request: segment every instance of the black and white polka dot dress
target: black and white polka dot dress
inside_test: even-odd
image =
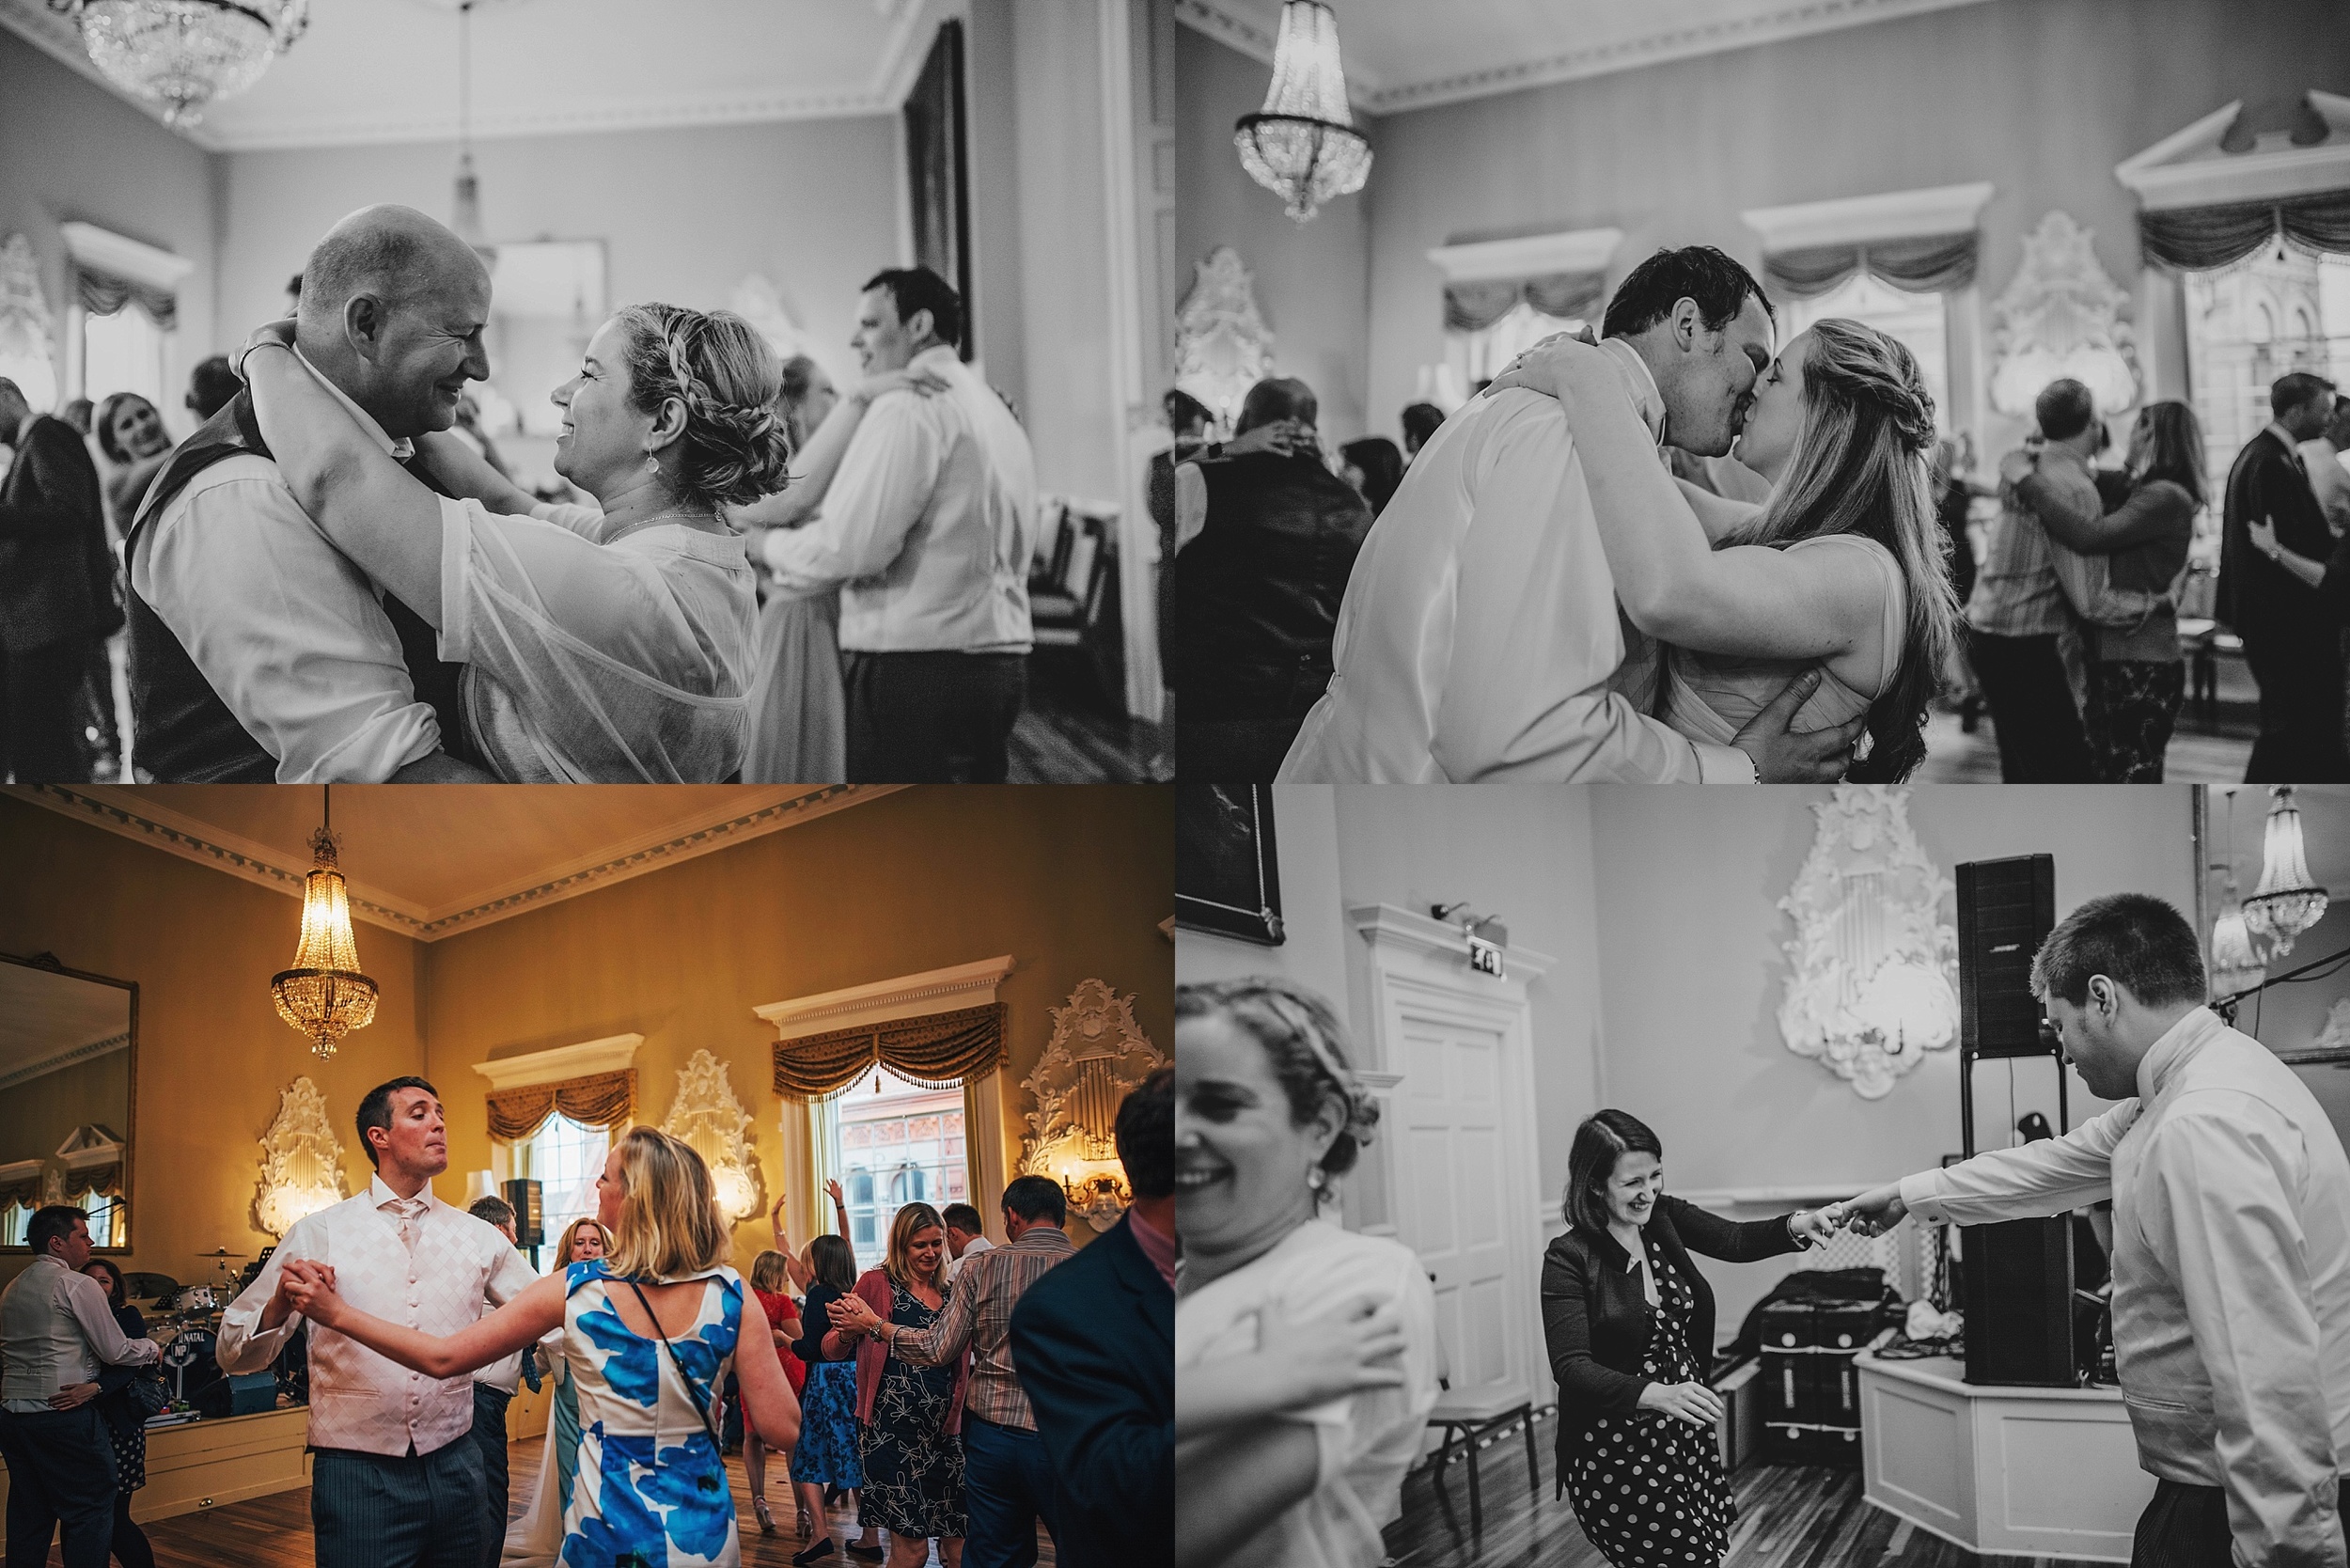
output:
[[[1568,1452],[1567,1489],[1572,1507],[1587,1537],[1615,1568],[1719,1568],[1734,1516],[1734,1502],[1719,1462],[1715,1432],[1660,1413],[1643,1410],[1599,1416]],[[1687,1325],[1693,1303],[1689,1288],[1670,1263],[1652,1250],[1660,1302],[1642,1370],[1650,1381],[1670,1384],[1703,1380],[1687,1344]]]

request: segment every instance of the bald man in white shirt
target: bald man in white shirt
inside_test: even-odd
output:
[[[2173,907],[2145,895],[2115,894],[2085,902],[2052,932],[2033,962],[2032,983],[2089,1089],[2120,1104],[2074,1132],[1912,1175],[1823,1211],[1828,1221],[1880,1234],[1912,1212],[1935,1223],[1978,1224],[2060,1214],[2112,1199],[2113,1329],[2119,1379],[2143,1468],[2157,1479],[2156,1494],[2137,1527],[2133,1568],[2345,1568],[2340,1474],[2350,1460],[2350,1161],[2326,1113],[2290,1067],[2201,1005],[2206,984],[2197,934]]]

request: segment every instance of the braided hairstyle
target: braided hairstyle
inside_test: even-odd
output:
[[[1891,553],[1904,578],[1907,627],[1896,676],[1871,706],[1866,723],[1870,745],[1846,774],[1854,781],[1897,782],[1913,772],[1925,757],[1923,727],[1954,639],[1959,609],[1949,573],[1946,541],[1933,504],[1931,460],[1936,439],[1934,404],[1915,357],[1900,341],[1856,321],[1832,317],[1814,323],[1803,367],[1805,418],[1785,474],[1762,515],[1722,542],[1783,548],[1805,539],[1847,532],[1874,539]]]
[[[1276,976],[1253,976],[1219,981],[1180,984],[1176,994],[1176,1020],[1223,1015],[1262,1047],[1288,1103],[1292,1126],[1303,1127],[1329,1103],[1340,1107],[1344,1124],[1319,1164],[1325,1177],[1341,1175],[1355,1165],[1361,1146],[1370,1142],[1380,1114],[1377,1103],[1354,1075],[1348,1060],[1346,1034],[1327,1001],[1316,993]]]
[[[776,403],[783,377],[775,351],[746,321],[730,313],[698,311],[655,303],[625,307],[616,314],[626,337],[631,405],[652,416],[670,399],[682,402],[687,418],[677,447],[682,461],[670,476],[681,503],[706,507],[745,504],[783,489],[790,455],[789,435]]]

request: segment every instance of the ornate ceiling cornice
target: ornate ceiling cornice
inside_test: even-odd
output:
[[[590,855],[440,908],[428,907],[371,886],[359,877],[348,877],[353,917],[429,943],[877,799],[904,786],[833,785],[752,788],[724,809],[666,826],[654,835],[603,847]],[[115,786],[9,785],[0,792],[299,900],[310,860],[240,838],[159,805],[135,789]]]

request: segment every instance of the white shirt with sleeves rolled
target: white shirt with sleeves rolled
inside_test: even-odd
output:
[[[2144,1469],[2164,1480],[2225,1490],[2237,1562],[2247,1568],[2345,1568],[2336,1480],[2350,1458],[2350,1159],[2315,1096],[2269,1049],[2196,1008],[2147,1051],[2138,1073],[2139,1093],[2063,1137],[1984,1154],[1901,1183],[1904,1203],[1926,1221],[1971,1224],[2062,1213],[2110,1196],[2113,1200],[2113,1323],[2119,1377]]]
[[[364,1193],[298,1221],[260,1273],[225,1313],[216,1348],[221,1368],[230,1373],[258,1372],[274,1361],[301,1315],[292,1312],[274,1330],[258,1327],[285,1263],[300,1258],[331,1265],[337,1293],[352,1306],[390,1322],[443,1338],[457,1333],[527,1288],[536,1278],[523,1256],[495,1228],[424,1190],[414,1200],[400,1200],[378,1175]],[[403,1368],[343,1335],[314,1324],[307,1340],[310,1372],[309,1445],[390,1455],[427,1454],[468,1435],[473,1420],[472,1373],[441,1380]]]
[[[1646,713],[1639,698],[1655,675],[1656,645],[1622,621],[1566,412],[1556,400],[1520,388],[1487,395],[1447,421],[1422,448],[1364,542],[1346,588],[1334,639],[1335,676],[1307,717],[1277,775],[1278,782],[1754,782],[1756,768],[1743,750],[1694,741]],[[1604,341],[1652,432],[1661,436],[1665,412],[1652,375],[1628,343]]]

